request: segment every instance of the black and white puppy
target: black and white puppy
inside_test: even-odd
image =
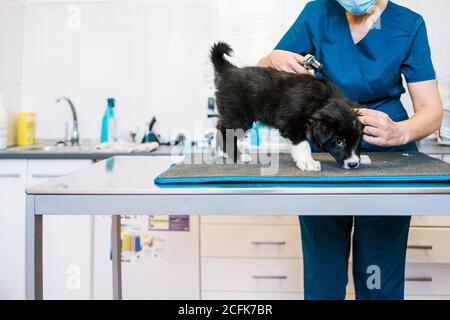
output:
[[[302,170],[317,171],[321,169],[319,162],[313,159],[308,138],[322,150],[331,154],[340,166],[346,169],[353,169],[358,167],[360,162],[360,144],[363,132],[363,126],[357,118],[357,113],[352,110],[361,106],[344,98],[335,85],[328,81],[321,80],[310,74],[304,74],[300,75],[276,70],[271,68],[251,67],[238,68],[226,59],[224,55],[230,56],[232,50],[228,44],[220,42],[211,47],[210,57],[215,69],[216,100],[219,116],[217,128],[223,140],[219,145],[228,156],[236,162],[242,155],[237,147],[237,139],[243,137],[235,136],[227,141],[227,129],[246,131],[252,128],[253,122],[257,121],[268,126],[279,130],[281,136],[291,141],[291,154],[297,165]]]

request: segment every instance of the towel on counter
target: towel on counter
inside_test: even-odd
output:
[[[159,143],[155,142],[149,142],[140,144],[120,141],[116,141],[112,142],[107,142],[95,145],[96,150],[108,152],[134,153],[147,152],[151,152],[155,150],[159,147]]]

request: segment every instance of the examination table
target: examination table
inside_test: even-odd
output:
[[[27,189],[26,218],[26,299],[43,299],[43,242],[42,238],[43,222],[43,215],[112,215],[112,239],[113,299],[122,299],[121,280],[121,260],[120,215],[178,214],[213,215],[409,215],[450,215],[450,180],[443,181],[363,182],[359,180],[342,182],[330,181],[312,181],[308,183],[295,182],[287,183],[260,181],[233,183],[170,184],[164,185],[155,184],[155,179],[168,168],[173,161],[172,157],[118,156],[97,163],[92,166]]]

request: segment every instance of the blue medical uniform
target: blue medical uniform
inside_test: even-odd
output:
[[[310,53],[326,66],[328,72],[348,98],[372,109],[387,113],[395,121],[407,120],[408,116],[400,100],[400,96],[405,92],[401,75],[403,75],[407,83],[426,81],[435,79],[425,24],[423,18],[418,14],[390,1],[375,25],[361,41],[354,45],[344,8],[336,0],[317,0],[308,3],[294,24],[275,48],[303,54]],[[300,217],[304,263],[305,299],[344,299],[347,280],[347,271],[350,249],[352,225],[354,227],[353,240],[353,274],[357,299],[404,299],[404,273],[406,249],[410,217],[363,216],[333,217],[329,216],[311,217]],[[363,142],[362,151],[414,151],[418,149],[414,143],[388,148],[379,147]],[[370,289],[366,284],[367,280],[373,273],[370,269],[372,265],[378,266],[380,270],[381,287]]]

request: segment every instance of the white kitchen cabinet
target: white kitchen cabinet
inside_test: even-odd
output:
[[[92,270],[91,266],[92,260],[92,222],[92,218],[88,216],[44,216],[43,235],[43,253],[44,263],[43,267],[44,273],[44,299],[87,299],[91,297]],[[90,165],[91,160],[28,160],[28,187],[65,174]]]
[[[299,220],[294,222],[291,217],[213,216],[202,216],[201,221],[201,247],[202,299],[301,299],[303,295],[303,275]],[[408,243],[405,294],[407,299],[445,299],[449,297],[450,253],[448,246],[450,242],[450,218],[444,217],[417,216],[412,220]],[[350,255],[349,274],[349,282],[347,288],[347,299],[354,299],[354,287],[352,275],[351,257]],[[256,274],[279,276],[279,279],[260,279],[265,281],[257,281],[252,277]],[[255,246],[255,242],[265,243]]]
[[[200,299],[207,300],[303,300],[303,293],[274,293],[252,292],[226,291],[203,291]]]
[[[432,295],[415,295],[405,294],[405,300],[450,300],[450,296]],[[347,300],[355,300],[355,295],[353,294],[347,294],[346,299]]]
[[[302,257],[300,235],[300,228],[296,225],[258,225],[254,226],[250,225],[232,225],[210,224],[203,224],[201,231],[201,238],[207,240],[201,242],[201,251],[203,257],[245,257],[268,258],[298,258]]]
[[[434,264],[412,263],[407,263],[405,273],[405,295],[412,296],[412,295],[429,296],[450,296],[450,264]]]
[[[410,229],[409,233],[407,254],[406,259],[406,263],[431,263],[429,264],[437,263],[441,264],[442,263],[450,264],[450,250],[449,246],[450,242],[450,228],[446,227],[422,228],[415,227]]]
[[[25,200],[25,195],[27,164],[27,160],[0,160],[0,261],[0,300],[7,299],[23,299],[25,296]]]
[[[233,291],[229,292],[225,291],[214,291],[210,292],[202,292],[202,299],[205,300],[304,300],[304,293],[273,293],[251,292],[243,292]],[[345,300],[355,300],[355,294],[347,294]],[[450,297],[437,297],[440,299],[449,299]]]
[[[263,300],[284,299],[303,299],[303,262],[301,256],[300,230],[297,216],[201,216],[201,281],[202,299],[259,299]]]
[[[413,216],[411,220],[411,227],[450,227],[450,216]]]
[[[29,187],[37,184],[42,183],[50,179],[58,177],[88,166],[92,164],[92,160],[37,160],[31,159],[33,160],[28,160],[28,179],[27,186]]]
[[[450,294],[449,296],[431,295],[405,295],[405,300],[450,300]]]
[[[295,225],[299,226],[299,217],[297,216],[260,216],[244,216],[238,215],[234,216],[214,215],[201,216],[201,224],[237,224],[244,225],[242,224],[253,225]]]
[[[303,291],[303,265],[301,259],[267,259],[241,258],[237,259],[229,258],[202,258],[202,291],[240,291],[263,292],[292,293],[299,293]]]

